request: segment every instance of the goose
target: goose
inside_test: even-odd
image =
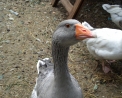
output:
[[[86,43],[88,50],[93,56],[94,57],[99,60],[102,60],[102,68],[105,73],[109,73],[107,72],[112,71],[110,67],[111,66],[106,66],[104,62],[106,60],[111,60],[109,61],[116,60],[121,60],[122,58],[122,31],[117,29],[105,28],[93,28],[90,24],[86,22],[82,22],[82,25],[91,31],[94,37],[95,38],[90,39],[90,38],[85,39],[84,42]]]
[[[31,97],[32,98],[83,98],[82,90],[81,89],[78,83],[75,79],[69,72],[67,63],[69,47],[74,44],[75,44],[80,41],[87,38],[91,38],[93,37],[91,33],[88,29],[84,28],[78,20],[72,19],[67,19],[69,20],[65,20],[60,23],[59,24],[56,30],[53,35],[52,40],[52,52],[53,64],[49,62],[49,59],[39,60],[37,64],[37,68],[38,76],[36,80],[36,84],[32,92]]]
[[[109,14],[110,12],[112,22],[114,22],[121,30],[122,28],[122,6],[120,5],[113,5],[107,4],[103,4],[102,6],[104,10],[108,12]]]

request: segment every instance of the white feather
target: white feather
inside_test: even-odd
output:
[[[45,62],[41,60],[38,60],[37,65],[37,71],[39,75],[39,68],[41,64],[42,66],[45,65]]]
[[[36,83],[31,95],[31,98],[37,98],[37,93],[36,89],[37,85],[37,77],[36,79]]]
[[[82,21],[82,25],[86,28],[89,29],[94,29],[90,24],[89,26],[89,22],[88,24],[85,20],[83,23]]]
[[[95,29],[91,31],[96,37],[97,38],[89,38],[85,40],[87,47],[89,51],[92,55],[98,59],[102,59],[113,60],[117,60],[122,59],[122,32],[121,30],[106,28],[97,28],[99,29]],[[85,26],[87,25],[83,24],[81,24]]]
[[[122,29],[122,7],[121,9],[120,5],[115,5],[103,4],[102,6],[104,10],[105,10],[109,13],[110,13],[112,21],[113,22],[120,28]]]

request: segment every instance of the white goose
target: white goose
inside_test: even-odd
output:
[[[71,45],[75,44],[80,41],[86,38],[90,38],[93,37],[90,31],[83,27],[79,21],[71,19],[63,21],[59,24],[54,34],[53,33],[52,44],[52,54],[54,65],[50,63],[49,59],[39,60],[37,64],[38,77],[36,81],[36,84],[34,88],[32,93],[31,98],[83,98],[83,93],[82,95],[81,89],[78,83],[75,79],[69,72],[67,64],[67,60],[69,48]]]
[[[89,39],[89,38],[84,40],[86,43],[87,47],[89,51],[95,58],[103,60],[118,60],[122,59],[122,32],[121,30],[106,28],[98,28],[96,29],[91,26],[86,22],[83,22],[82,25],[89,29],[96,38]],[[111,69],[103,64],[105,63],[103,62],[102,61],[103,71],[106,73],[108,73]]]
[[[105,10],[109,13],[110,13],[112,21],[120,28],[122,29],[122,6],[120,5],[115,5],[103,4],[102,6],[104,10]]]

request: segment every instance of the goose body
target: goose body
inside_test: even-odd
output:
[[[38,76],[36,80],[36,84],[34,88],[32,93],[31,98],[83,98],[83,95],[80,87],[78,83],[73,76],[69,73],[67,63],[67,59],[68,55],[69,47],[77,42],[86,38],[92,37],[92,34],[86,29],[82,27],[80,22],[76,20],[70,19],[68,20],[66,20],[60,23],[57,28],[53,35],[52,42],[52,52],[53,62],[54,64],[51,63],[49,59],[39,60],[37,64],[37,66]],[[87,31],[82,31],[85,30]]]
[[[105,10],[109,13],[110,13],[112,21],[113,22],[120,28],[122,29],[122,7],[119,5],[115,5],[103,4],[102,6],[104,10]]]
[[[36,84],[32,93],[31,98],[62,98],[63,95],[63,98],[67,98],[68,95],[70,98],[74,98],[76,96],[79,98],[83,98],[82,95],[81,89],[78,83],[72,75],[70,75],[71,79],[72,80],[68,80],[73,82],[70,82],[73,84],[69,84],[69,82],[64,83],[66,82],[60,84],[58,87],[56,82],[55,84],[54,76],[53,65],[51,62],[47,63],[48,61],[43,60],[39,60],[37,64],[37,70],[39,71],[37,81],[36,79]],[[62,81],[57,81],[60,82]],[[71,86],[74,85],[73,87]],[[75,87],[75,91],[74,89]],[[75,95],[76,94],[78,95]]]
[[[120,30],[108,28],[98,28],[96,29],[91,26],[86,22],[83,22],[82,25],[84,25],[86,28],[90,29],[90,30],[95,37],[96,38],[89,39],[89,38],[84,40],[86,43],[87,47],[89,51],[96,59],[109,60],[118,60],[122,59],[122,31]]]

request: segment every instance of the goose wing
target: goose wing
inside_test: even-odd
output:
[[[50,60],[49,58],[46,58],[42,60],[38,60],[37,65],[37,69],[38,77],[36,79],[36,84],[32,92],[31,97],[32,98],[37,98],[37,92],[38,94],[37,89],[42,88],[43,83],[47,82],[49,78],[47,77],[52,77],[54,75],[51,73],[53,73],[53,65]],[[53,75],[51,76],[50,76],[51,74]]]

